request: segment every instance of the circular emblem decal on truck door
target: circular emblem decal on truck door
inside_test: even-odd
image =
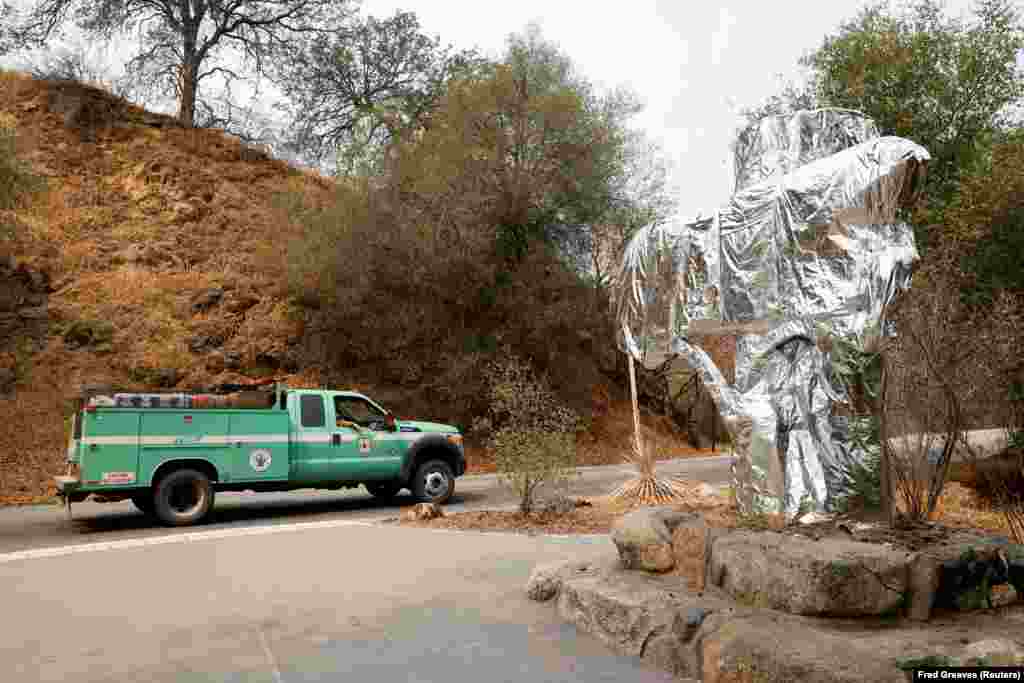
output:
[[[250,452],[249,460],[251,467],[257,472],[262,472],[268,469],[272,463],[272,455],[270,451],[266,449],[257,449]]]

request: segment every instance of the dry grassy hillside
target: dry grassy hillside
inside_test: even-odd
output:
[[[303,313],[287,302],[287,243],[299,236],[275,198],[285,191],[303,193],[313,204],[330,197],[331,182],[268,157],[215,130],[183,130],[171,118],[146,112],[102,91],[79,84],[37,81],[20,74],[0,71],[0,112],[16,120],[18,155],[46,180],[46,189],[26,208],[9,217],[20,235],[0,258],[0,285],[10,296],[0,298],[0,378],[11,377],[14,391],[6,394],[0,380],[0,502],[24,502],[50,495],[47,478],[61,468],[69,403],[85,384],[108,383],[139,388],[186,388],[270,374],[288,375],[292,384],[319,384],[318,370],[304,362],[299,350],[303,332]],[[629,446],[628,403],[608,387],[596,387],[594,428],[581,442],[584,462],[612,461]],[[671,424],[645,418],[651,437],[664,452],[683,446]],[[370,392],[388,387],[361,387]]]

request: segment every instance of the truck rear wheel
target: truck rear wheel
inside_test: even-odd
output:
[[[417,501],[427,503],[444,504],[449,500],[454,492],[455,480],[451,467],[445,462],[441,460],[430,460],[418,467],[412,482],[412,492]]]
[[[180,469],[172,472],[160,480],[156,487],[154,497],[154,511],[159,520],[170,526],[182,526],[194,524],[206,517],[212,507],[214,499],[214,490],[208,477],[201,472],[191,469]]]

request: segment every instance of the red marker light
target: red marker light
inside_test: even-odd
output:
[[[185,415],[184,418],[185,423],[192,423],[192,416],[190,415]]]

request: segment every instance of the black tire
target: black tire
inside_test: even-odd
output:
[[[183,526],[196,524],[206,517],[213,505],[215,492],[208,477],[201,472],[190,469],[180,469],[172,472],[161,479],[156,487],[154,497],[154,509],[156,517],[165,524],[172,526]]]
[[[403,487],[399,484],[387,482],[375,482],[371,483],[364,483],[364,486],[373,497],[382,500],[390,500],[394,498]]]
[[[440,505],[446,503],[454,493],[455,487],[455,478],[451,467],[445,462],[441,460],[430,460],[419,466],[413,478],[411,489],[415,498],[418,502],[433,503]]]
[[[148,492],[135,495],[130,498],[135,507],[141,512],[152,517],[155,513],[155,504],[153,494],[147,491]]]

